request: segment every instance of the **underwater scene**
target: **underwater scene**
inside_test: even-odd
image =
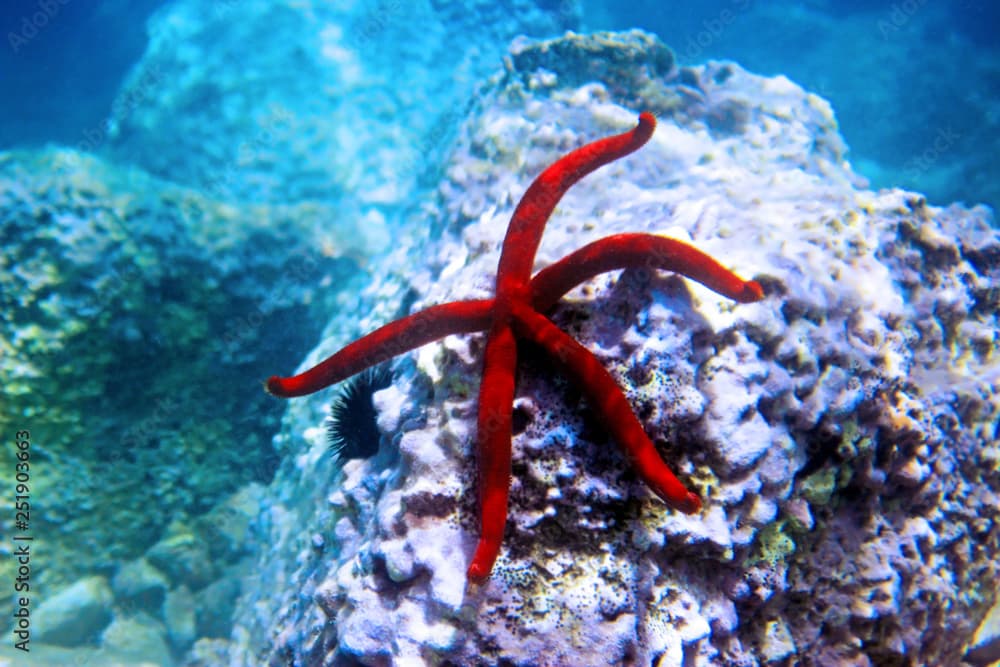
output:
[[[15,0],[0,7],[0,584],[0,666],[539,667],[1000,666],[1000,396],[1000,4],[985,0],[632,0]]]

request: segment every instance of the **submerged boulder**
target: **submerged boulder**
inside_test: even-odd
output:
[[[112,621],[111,605],[112,599],[111,590],[106,579],[100,576],[90,576],[77,581],[73,584],[56,592],[42,602],[34,613],[33,620],[35,631],[34,638],[43,643],[71,647],[93,642],[101,631]]]
[[[636,269],[602,276],[568,295],[549,316],[597,356],[617,381],[667,461],[703,497],[704,511],[691,517],[669,510],[645,488],[572,387],[541,356],[524,356],[516,397],[510,514],[500,559],[485,586],[469,585],[464,575],[477,539],[476,396],[481,370],[482,335],[447,337],[397,362],[395,385],[374,395],[384,445],[374,459],[346,463],[339,475],[325,456],[319,397],[291,401],[278,443],[286,453],[256,525],[263,549],[236,612],[231,656],[237,662],[269,656],[311,662],[423,661],[456,664],[760,664],[790,660],[807,664],[956,664],[996,595],[1000,477],[997,473],[1000,360],[997,356],[1000,237],[987,208],[930,207],[919,194],[896,190],[871,191],[850,168],[830,105],[782,77],[763,78],[724,61],[691,68],[648,67],[637,52],[651,48],[648,62],[665,63],[661,44],[635,33],[567,37],[553,44],[520,45],[460,130],[428,222],[441,236],[397,248],[357,309],[337,312],[311,362],[394,317],[395,310],[491,295],[504,226],[531,179],[570,148],[634,126],[639,109],[657,110],[660,126],[645,148],[585,178],[565,196],[549,222],[535,265],[540,269],[592,240],[625,231],[644,231],[686,239],[743,276],[759,279],[768,294],[759,304],[737,305],[679,277]],[[568,53],[591,77],[563,73]],[[628,56],[609,65],[608,50],[616,41]]]
[[[166,640],[166,630],[161,622],[145,613],[140,611],[127,616],[117,617],[104,631],[101,638],[101,648],[110,653],[108,657],[110,663],[111,654],[130,658],[136,661],[143,661],[147,664],[168,665],[172,662],[171,652]]]
[[[280,408],[259,389],[276,358],[294,366],[296,351],[320,334],[323,315],[335,307],[341,288],[360,275],[360,264],[379,225],[353,220],[330,228],[337,209],[316,203],[253,206],[227,203],[84,153],[55,149],[0,153],[0,233],[5,251],[0,259],[0,381],[5,389],[1,423],[9,430],[31,431],[32,527],[46,536],[37,549],[46,567],[38,576],[56,585],[142,554],[172,519],[201,515],[246,482],[269,482],[276,461],[268,430],[276,428]],[[0,565],[0,574],[17,565],[9,558]]]

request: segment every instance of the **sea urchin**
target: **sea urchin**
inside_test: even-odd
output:
[[[373,394],[388,387],[392,381],[392,373],[387,364],[368,369],[355,376],[347,383],[331,404],[330,415],[326,425],[329,445],[332,453],[339,460],[362,458],[368,458],[374,455],[378,449],[379,433],[376,422],[376,413],[373,403]]]

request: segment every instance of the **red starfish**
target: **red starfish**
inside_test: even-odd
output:
[[[401,353],[451,334],[488,330],[478,408],[478,441],[480,538],[467,574],[471,581],[481,582],[488,578],[500,548],[506,521],[511,467],[511,434],[518,338],[532,341],[556,358],[581,387],[646,484],[670,507],[689,514],[699,511],[702,501],[679,481],[660,456],[613,379],[593,354],[541,315],[576,285],[603,272],[637,266],[675,271],[743,304],[763,299],[763,290],[757,282],[742,280],[706,254],[679,241],[644,233],[618,234],[591,243],[531,277],[531,271],[544,226],[562,195],[585,175],[640,148],[651,137],[657,121],[649,112],[640,114],[636,129],[595,141],[569,153],[542,172],[530,186],[514,212],[502,246],[494,299],[452,302],[431,307],[388,324],[355,341],[304,373],[289,378],[271,377],[267,382],[267,391],[283,398],[310,394]]]

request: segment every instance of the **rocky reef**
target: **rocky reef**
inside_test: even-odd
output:
[[[602,277],[570,294],[550,317],[600,358],[616,378],[667,460],[706,500],[702,514],[689,517],[668,510],[648,492],[570,386],[541,360],[522,365],[516,400],[511,514],[500,559],[488,584],[471,587],[463,575],[477,537],[474,438],[482,336],[451,337],[397,361],[395,385],[375,394],[381,435],[378,455],[337,469],[323,451],[323,396],[291,401],[275,446],[284,456],[255,527],[260,550],[252,581],[238,603],[228,650],[231,663],[605,665],[958,664],[996,597],[1000,476],[998,320],[1000,301],[1000,237],[988,208],[930,207],[918,193],[871,189],[851,168],[830,105],[782,77],[763,78],[725,61],[681,69],[656,39],[634,32],[516,43],[503,71],[492,79],[458,133],[424,222],[435,234],[402,244],[386,259],[358,307],[337,313],[310,359],[315,361],[406,309],[491,294],[501,238],[514,206],[533,176],[571,147],[633,126],[638,110],[653,110],[662,122],[647,147],[575,185],[548,223],[536,266],[545,266],[588,242],[616,232],[647,231],[685,239],[766,288],[764,302],[738,306],[675,276],[631,270]]]
[[[355,278],[376,226],[325,228],[334,210],[315,202],[281,205],[236,205],[76,151],[55,149],[0,153],[0,204],[4,252],[0,262],[0,381],[5,389],[0,425],[8,434],[23,429],[31,432],[30,529],[35,536],[31,588],[39,608],[36,640],[66,646],[94,643],[116,611],[116,623],[140,606],[132,595],[110,596],[107,579],[156,544],[166,564],[160,597],[181,585],[196,593],[222,576],[221,567],[242,549],[201,524],[240,486],[270,481],[278,461],[269,439],[279,422],[280,408],[260,392],[259,380],[271,365],[266,357],[282,357],[294,365],[298,348],[320,336],[319,314],[334,311],[341,292],[328,285],[347,286]],[[192,576],[164,544],[181,533],[204,576]],[[7,529],[14,518],[14,495],[0,499]],[[11,580],[18,566],[14,558],[3,558],[0,573]],[[0,464],[13,472],[16,449],[4,448]]]

